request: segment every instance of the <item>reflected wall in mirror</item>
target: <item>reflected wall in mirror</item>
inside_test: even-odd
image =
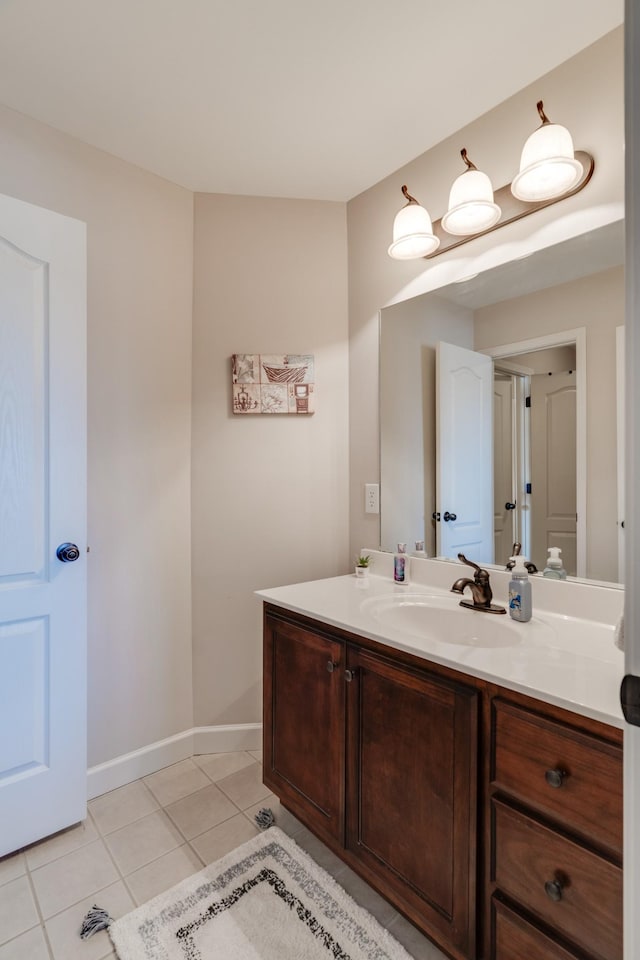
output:
[[[541,571],[549,544],[561,546],[569,573],[609,583],[623,580],[619,562],[623,515],[617,488],[618,462],[623,457],[616,436],[616,404],[619,385],[616,373],[616,330],[624,324],[624,223],[617,222],[450,286],[380,310],[380,347],[381,548],[393,550],[397,542],[424,539],[428,555],[454,556],[460,543],[474,560],[504,566],[517,539]],[[491,411],[493,449],[487,458],[488,439],[478,443],[479,402],[460,406],[458,426],[438,427],[436,389],[436,351],[440,341],[494,357]],[[472,528],[471,508],[489,484],[492,514],[488,535],[482,541],[464,533]],[[444,489],[438,490],[437,440],[451,447],[454,467]],[[471,461],[475,447],[484,450],[489,476]],[[453,501],[466,480],[471,491],[458,508]],[[447,522],[448,539],[442,535],[445,513],[456,518]]]

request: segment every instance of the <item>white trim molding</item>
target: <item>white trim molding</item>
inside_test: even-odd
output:
[[[87,772],[87,799],[90,800],[194,755],[262,749],[262,723],[196,727],[89,768]]]

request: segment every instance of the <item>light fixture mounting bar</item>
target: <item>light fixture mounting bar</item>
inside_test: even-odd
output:
[[[548,200],[531,202],[522,201],[513,196],[510,183],[495,191],[494,196],[495,202],[501,207],[501,216],[497,223],[488,229],[468,236],[456,236],[448,233],[441,227],[441,218],[433,223],[433,232],[440,241],[438,248],[432,253],[427,255],[424,259],[432,259],[447,251],[459,246],[469,241],[493,232],[503,226],[515,222],[532,213],[552,205],[578,193],[584,188],[591,178],[594,170],[595,163],[592,155],[583,151],[576,151],[575,156],[583,165],[583,174],[575,187],[563,194]]]

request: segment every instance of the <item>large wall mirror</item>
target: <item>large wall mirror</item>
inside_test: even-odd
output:
[[[424,539],[428,555],[452,558],[461,550],[478,562],[504,567],[517,541],[524,552],[542,571],[549,546],[560,546],[568,574],[599,581],[623,582],[624,511],[619,480],[624,454],[621,438],[622,355],[624,350],[624,224],[616,222],[459,282],[380,310],[381,548],[389,550]]]

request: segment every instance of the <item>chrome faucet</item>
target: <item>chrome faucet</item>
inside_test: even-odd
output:
[[[463,554],[459,553],[457,559],[475,569],[474,579],[466,578],[458,578],[451,587],[451,592],[462,594],[467,586],[469,587],[474,601],[461,600],[460,605],[476,611],[498,614],[506,614],[505,607],[491,603],[493,595],[489,580],[489,572],[468,559]]]

